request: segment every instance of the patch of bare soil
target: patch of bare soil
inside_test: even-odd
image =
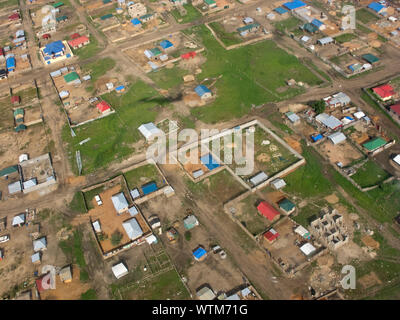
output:
[[[301,140],[290,136],[285,136],[284,139],[289,145],[291,147],[295,150],[301,154],[302,152],[302,148],[300,143],[299,141]]]
[[[372,271],[372,272],[359,278],[358,280],[361,286],[365,289],[366,289],[378,284],[382,284],[382,282],[375,273],[375,272]]]
[[[379,249],[380,245],[380,243],[373,239],[371,236],[367,235],[360,240],[368,247],[374,249]]]
[[[339,199],[336,194],[332,194],[330,195],[329,195],[324,198],[328,203],[332,204],[336,204],[339,200]]]

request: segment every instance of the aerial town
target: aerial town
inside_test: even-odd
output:
[[[341,300],[400,300],[400,3],[396,1],[349,0],[31,0],[0,0],[0,299],[8,300],[214,300]],[[164,137],[166,150],[151,153]],[[355,277],[345,282],[348,266],[355,270]]]

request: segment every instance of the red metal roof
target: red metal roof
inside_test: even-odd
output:
[[[50,278],[47,273],[46,275],[45,275],[38,279],[36,281],[37,290],[40,292],[44,291],[50,288],[51,279]]]
[[[386,85],[383,85],[373,88],[373,91],[382,98],[388,98],[394,95],[395,94],[394,90],[392,86],[388,84],[384,84]]]
[[[2,48],[0,48],[0,56],[4,56],[4,52]]]
[[[20,19],[20,15],[17,13],[15,13],[11,15],[7,18],[10,20],[16,20]]]
[[[109,110],[111,107],[107,102],[103,101],[99,103],[96,106],[100,112],[103,112]]]
[[[80,34],[79,33],[75,33],[70,36],[71,39],[75,39],[80,37]]]
[[[279,216],[279,212],[271,205],[267,202],[266,201],[262,201],[257,207],[259,213],[266,217],[267,219],[271,221],[277,216]]]
[[[76,38],[72,40],[68,41],[68,44],[73,47],[76,47],[90,40],[89,39],[89,38],[85,36],[81,36],[78,38]]]
[[[400,116],[400,103],[390,106],[390,110]]]
[[[43,39],[47,39],[51,38],[51,35],[47,33],[45,34],[43,34],[42,37]]]
[[[277,237],[278,239],[279,233],[273,229],[271,229],[265,233],[264,232],[264,236],[267,240],[272,241],[276,239]]]
[[[189,52],[181,55],[182,58],[185,59],[194,58],[196,56],[196,52],[192,51],[193,52]]]
[[[18,102],[19,104],[20,100],[20,97],[18,96],[12,96],[11,98],[11,102],[14,103]]]

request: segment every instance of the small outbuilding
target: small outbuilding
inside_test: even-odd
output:
[[[112,267],[112,271],[114,275],[117,279],[119,279],[124,276],[128,274],[129,272],[127,268],[123,262],[121,262],[113,266]]]

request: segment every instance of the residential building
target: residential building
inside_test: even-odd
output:
[[[272,205],[265,201],[261,201],[257,207],[258,212],[265,217],[270,221],[272,221],[279,217],[280,215],[279,213]]]
[[[77,49],[87,45],[90,43],[90,39],[88,37],[84,36],[80,36],[80,37],[73,39],[69,41],[68,42],[68,43],[73,49]]]
[[[336,145],[340,143],[345,141],[346,140],[346,136],[341,132],[336,132],[326,137],[335,145]]]
[[[147,141],[151,141],[157,136],[163,134],[163,131],[158,128],[153,124],[155,123],[149,122],[151,123],[142,124],[138,129],[145,138]]]
[[[138,238],[143,235],[143,232],[139,224],[136,219],[136,218],[133,217],[122,223],[124,229],[130,240],[134,240]]]
[[[111,199],[115,209],[116,210],[118,214],[120,214],[128,210],[129,205],[127,201],[123,192],[120,192],[120,193],[113,195]]]
[[[127,268],[124,263],[121,262],[113,266],[112,267],[112,271],[114,275],[117,279],[119,279],[124,276],[128,274],[129,273]]]
[[[383,101],[386,101],[392,99],[392,98],[395,94],[394,88],[390,85],[389,84],[386,84],[379,86],[372,89],[375,94]]]
[[[200,98],[204,100],[212,97],[212,94],[210,90],[204,85],[199,85],[194,89],[196,93]]]

